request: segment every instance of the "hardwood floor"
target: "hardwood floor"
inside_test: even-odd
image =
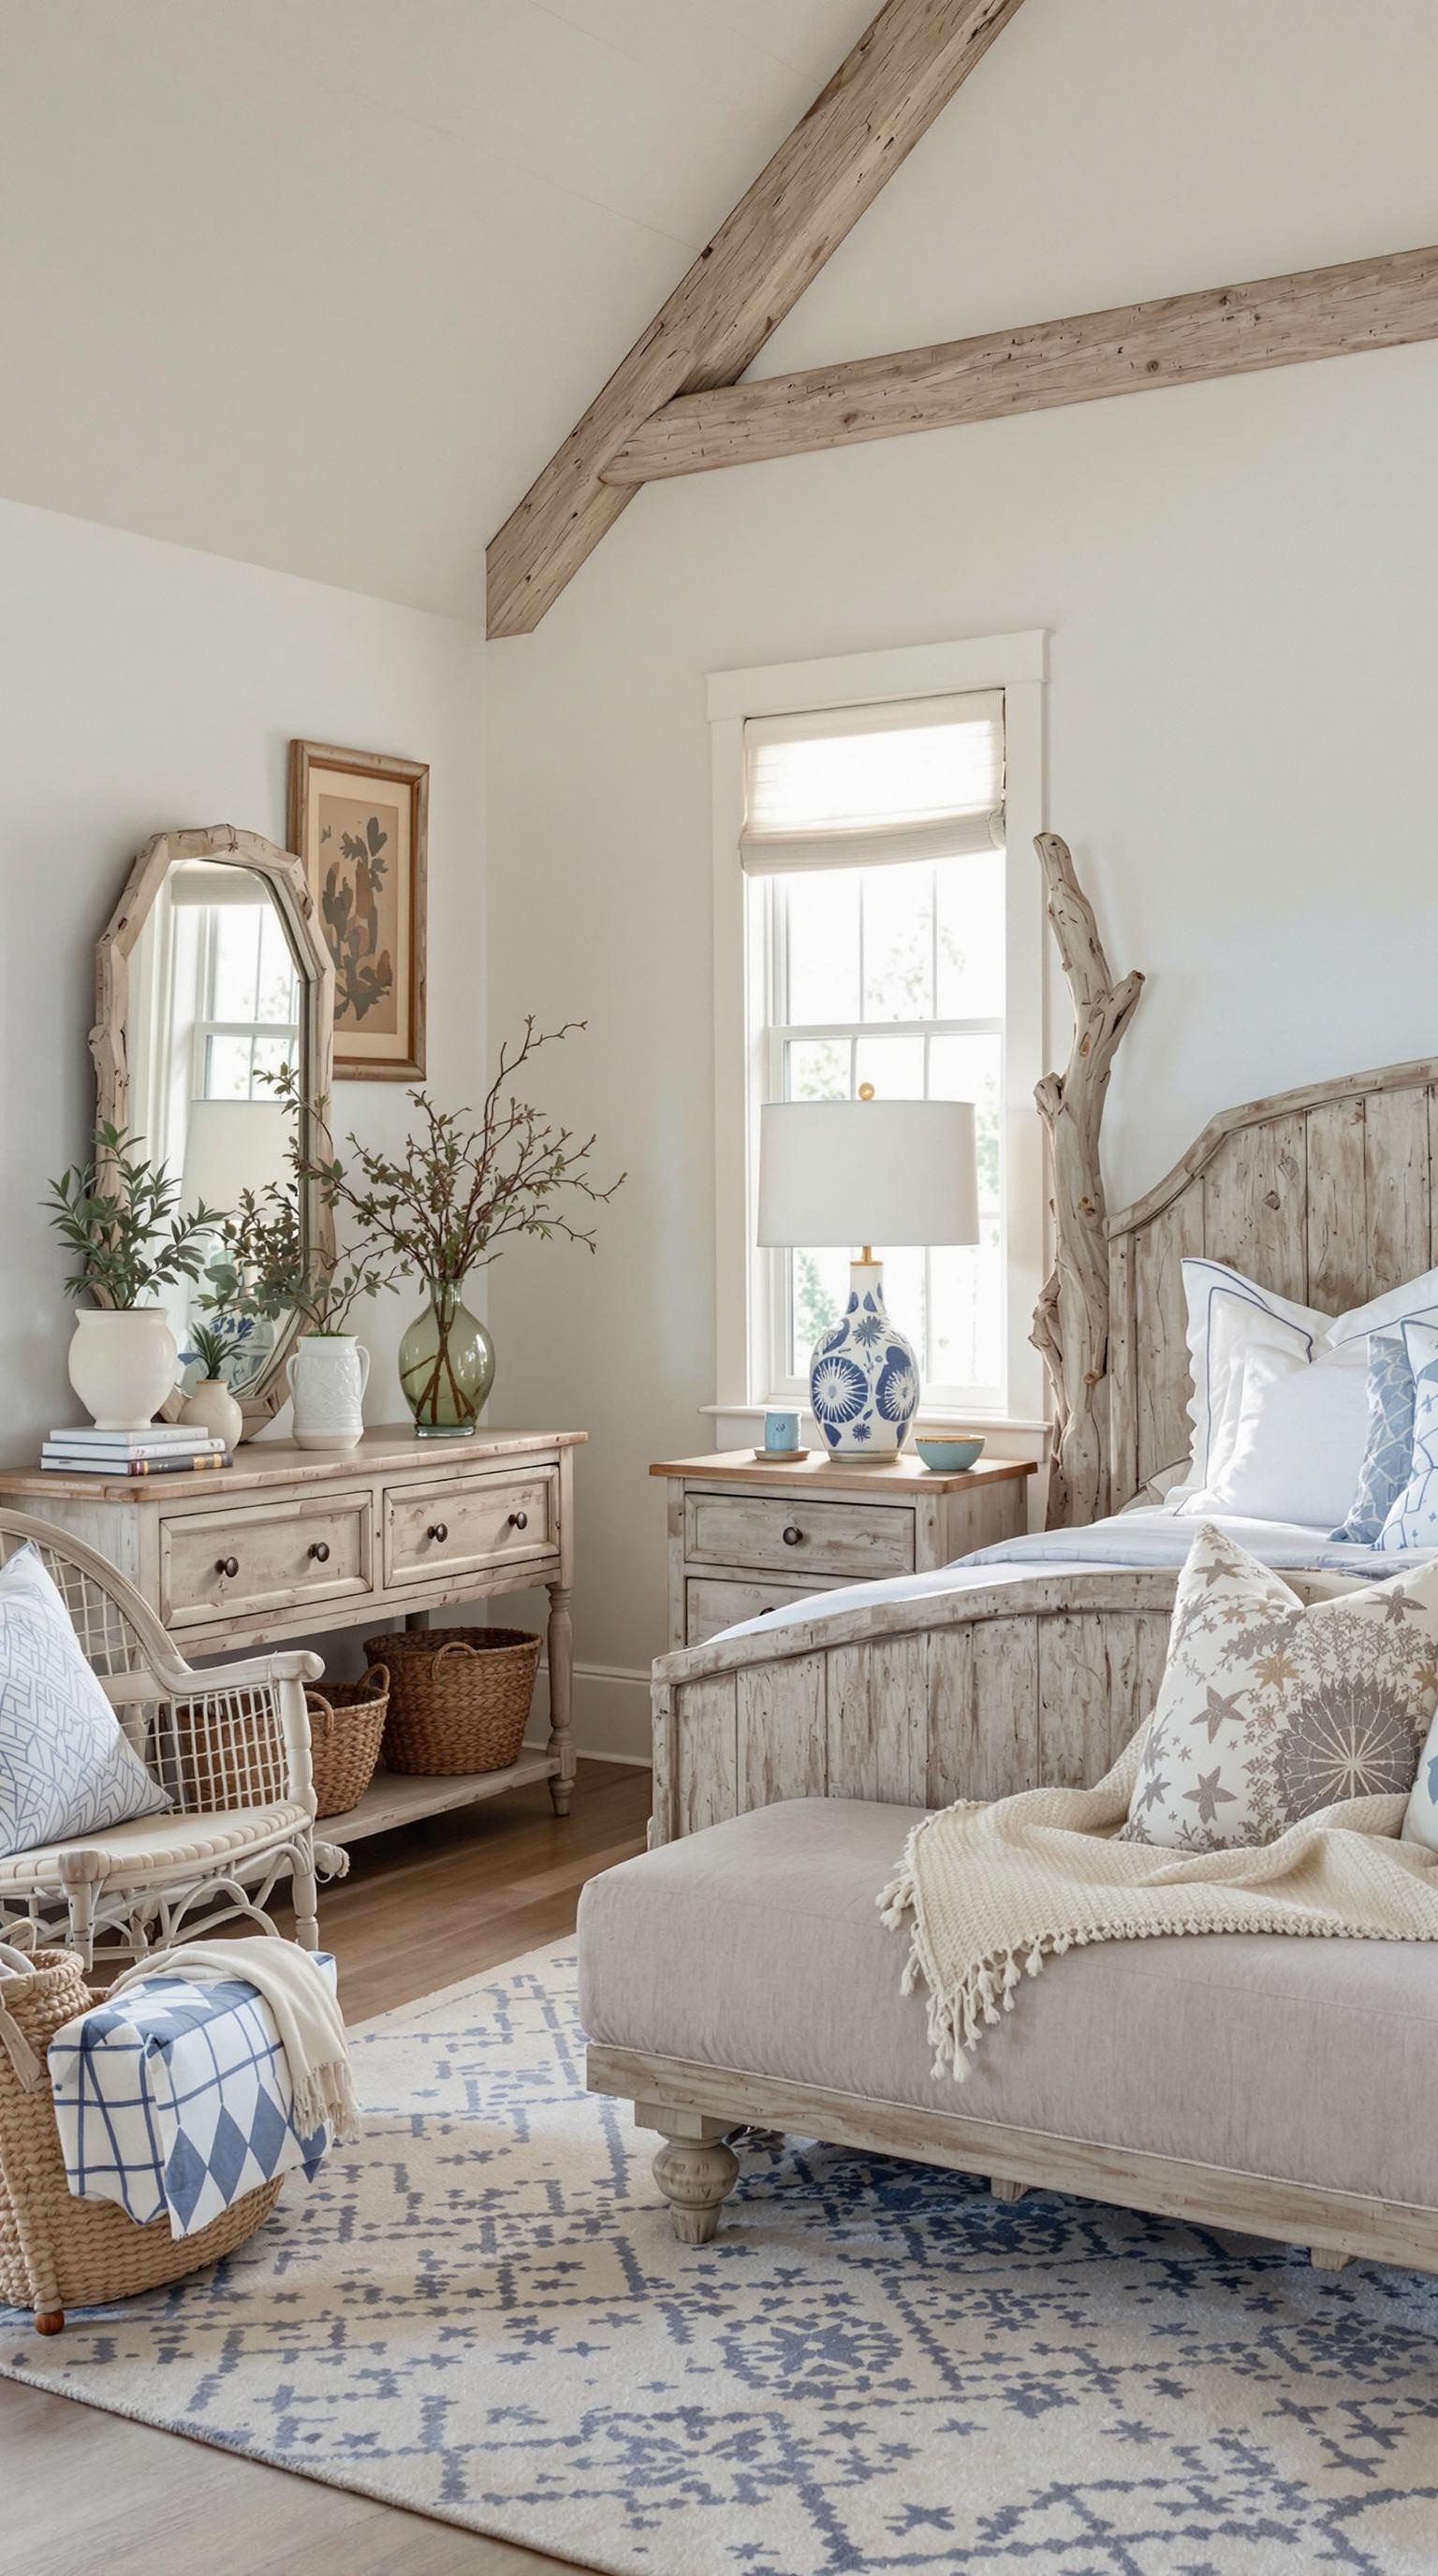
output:
[[[78,2575],[143,2569],[150,2576],[274,2576],[307,2563],[341,2565],[350,2576],[505,2576],[544,2576],[562,2563],[0,2379],[0,2486],[5,2524],[0,2566],[62,2566]],[[346,2017],[354,2023],[571,1933],[584,1881],[643,1848],[649,1804],[648,1772],[581,1760],[572,1815],[557,1821],[544,1783],[355,1847],[349,1879],[321,1894],[321,1937],[338,1958]]]

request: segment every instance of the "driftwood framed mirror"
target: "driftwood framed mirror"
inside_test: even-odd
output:
[[[263,1077],[295,1063],[305,1101],[320,1105],[331,1089],[334,975],[318,931],[301,861],[257,834],[220,826],[157,834],[137,853],[121,898],[97,945],[97,1013],[90,1040],[97,1076],[97,1119],[139,1139],[142,1151],[181,1184],[181,1202],[230,1211],[243,1188],[293,1187],[288,1157],[292,1120]],[[289,1395],[284,1366],[297,1327],[295,1316],[255,1324],[226,1370],[250,1435],[272,1417]],[[332,1258],[333,1228],[313,1184],[303,1186],[297,1210],[303,1243]],[[180,1353],[188,1352],[202,1288],[183,1282],[163,1294]],[[323,1142],[315,1113],[305,1111],[304,1149],[312,1158]],[[185,1393],[183,1382],[164,1411],[173,1417]]]

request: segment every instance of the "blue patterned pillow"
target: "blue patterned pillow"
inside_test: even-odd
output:
[[[1392,1504],[1376,1544],[1383,1552],[1438,1549],[1438,1327],[1408,1322],[1401,1329],[1414,1381],[1413,1440],[1408,1479]]]
[[[151,1777],[129,1743],[100,1684],[83,1655],[60,1594],[32,1545],[26,1545],[0,1571],[0,1858],[166,1809],[173,1803]]]
[[[1368,1441],[1355,1497],[1344,1524],[1330,1533],[1332,1540],[1375,1546],[1390,1510],[1409,1480],[1412,1459],[1415,1394],[1413,1368],[1400,1328],[1371,1334],[1368,1343]]]

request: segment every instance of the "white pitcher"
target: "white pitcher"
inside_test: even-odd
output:
[[[362,1404],[370,1367],[370,1352],[352,1335],[302,1335],[286,1361],[286,1376],[293,1402],[293,1439],[300,1448],[342,1452],[356,1446],[364,1432]]]

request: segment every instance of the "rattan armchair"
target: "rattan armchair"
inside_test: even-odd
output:
[[[273,1933],[266,1905],[290,1880],[299,1943],[318,1947],[316,1869],[342,1875],[346,1855],[314,1844],[310,1740],[303,1684],[323,1672],[319,1657],[297,1650],[201,1670],[189,1667],[137,1591],[98,1553],[40,1519],[0,1512],[0,1562],[31,1540],[64,1598],[80,1643],[133,1747],[173,1800],[170,1811],[0,1859],[0,1939],[68,1944],[92,1965],[97,1941],[115,1963],[165,1949],[203,1912],[207,1928],[239,1917]]]

